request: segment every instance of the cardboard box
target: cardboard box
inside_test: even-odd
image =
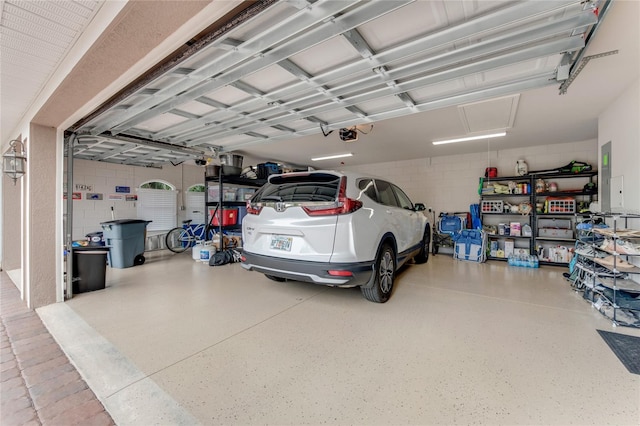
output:
[[[242,238],[239,236],[231,236],[230,238],[230,242],[233,247],[236,248],[241,248],[242,246]]]
[[[521,224],[518,222],[511,222],[510,225],[510,235],[513,236],[521,236]]]
[[[216,251],[220,251],[221,250],[220,243],[219,235],[217,233],[213,238],[212,242],[212,246],[215,247]],[[230,241],[227,236],[223,236],[223,239],[224,247],[228,249]]]

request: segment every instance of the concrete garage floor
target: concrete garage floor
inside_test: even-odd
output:
[[[277,283],[241,269],[238,264],[213,267],[192,260],[189,253],[174,255],[151,253],[144,265],[126,269],[107,269],[107,289],[78,295],[66,303],[47,306],[37,312],[118,424],[472,424],[640,424],[640,376],[629,373],[595,330],[601,329],[640,336],[640,330],[614,326],[581,298],[562,277],[565,267],[543,267],[537,270],[510,267],[500,262],[478,264],[455,261],[448,255],[432,256],[427,265],[409,265],[398,276],[394,295],[386,305],[367,302],[358,289],[336,289],[295,282]]]

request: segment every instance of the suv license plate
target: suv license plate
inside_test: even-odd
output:
[[[273,235],[271,239],[270,248],[272,249],[284,251],[291,251],[292,237],[289,237]]]

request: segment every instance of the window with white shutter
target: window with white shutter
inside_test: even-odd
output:
[[[178,192],[173,185],[163,182],[147,182],[137,189],[138,194],[137,209],[137,218],[152,221],[147,225],[147,230],[152,231],[167,231],[177,226],[177,198]],[[168,189],[150,189],[160,187]]]
[[[193,185],[192,187],[188,188],[185,197],[186,219],[191,219],[193,224],[203,224],[205,220],[205,214],[204,185]]]

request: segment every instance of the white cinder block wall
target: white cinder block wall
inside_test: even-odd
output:
[[[563,166],[574,160],[582,161],[591,164],[596,170],[598,163],[598,143],[596,139],[587,141],[547,145],[471,154],[436,157],[358,166],[345,167],[341,169],[367,173],[388,179],[403,188],[414,202],[422,202],[436,212],[468,211],[470,204],[479,203],[478,188],[479,178],[484,176],[485,167],[498,167],[498,176],[514,176],[516,160],[522,159],[526,161],[530,171],[550,169]],[[576,183],[569,180],[557,180],[559,189],[579,189],[566,186]]]
[[[111,210],[113,206],[115,219],[137,219],[136,201],[109,200],[109,195],[116,194],[116,186],[127,186],[131,188],[130,194],[136,194],[136,189],[145,182],[153,180],[166,182],[174,186],[180,191],[178,195],[178,222],[182,221],[185,212],[179,208],[184,204],[184,193],[190,186],[203,183],[204,173],[204,167],[183,164],[176,166],[165,166],[161,169],[137,167],[93,161],[81,160],[75,160],[73,178],[74,192],[81,192],[82,199],[73,201],[73,220],[72,239],[82,241],[87,233],[101,231],[100,223],[112,220]],[[87,192],[103,194],[103,200],[87,200]],[[76,184],[92,186],[92,191],[74,189]]]

